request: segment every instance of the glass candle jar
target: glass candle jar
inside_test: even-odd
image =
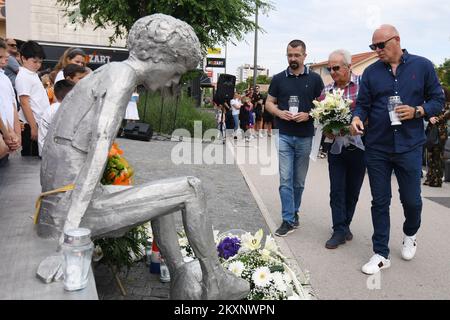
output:
[[[62,249],[64,257],[64,263],[63,267],[64,275],[64,289],[68,291],[73,291],[82,289],[86,287],[88,282],[88,277],[94,246],[90,238],[91,233],[89,229],[83,228],[76,228],[64,232],[64,242],[62,245]]]

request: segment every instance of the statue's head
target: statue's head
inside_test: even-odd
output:
[[[144,84],[151,89],[155,89],[159,87],[169,86],[173,83],[178,83],[179,79],[185,72],[196,68],[202,56],[200,43],[192,27],[186,23],[180,20],[170,16],[162,14],[155,14],[138,19],[130,30],[128,37],[128,47],[131,57],[142,62],[150,68]]]

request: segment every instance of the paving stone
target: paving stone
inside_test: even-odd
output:
[[[168,299],[169,297],[169,291],[165,288],[153,288],[151,294],[151,296],[162,298]]]

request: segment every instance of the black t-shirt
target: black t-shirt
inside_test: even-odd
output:
[[[281,110],[289,110],[288,101],[290,96],[298,96],[299,100],[299,112],[307,112],[309,113],[314,104],[311,102],[319,97],[324,87],[323,81],[319,75],[305,67],[305,72],[298,76],[291,74],[289,68],[273,77],[269,89],[269,95],[277,99],[278,108]],[[276,117],[275,119],[277,128],[279,129],[281,134],[293,136],[308,137],[314,135],[313,119],[310,117],[310,121],[297,123],[298,122],[282,120]]]

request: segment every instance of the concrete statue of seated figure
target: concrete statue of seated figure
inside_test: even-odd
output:
[[[151,221],[155,238],[167,262],[173,280],[171,284],[171,297],[178,299],[243,299],[249,291],[249,284],[223,268],[219,261],[214,241],[212,227],[206,212],[205,197],[200,180],[194,177],[169,178],[137,186],[104,186],[99,183],[107,161],[108,152],[119,129],[132,93],[137,85],[144,85],[149,91],[177,85],[182,74],[197,67],[202,55],[199,41],[191,26],[173,17],[161,14],[155,14],[139,19],[131,28],[128,38],[129,58],[122,62],[112,62],[96,70],[80,81],[65,98],[55,116],[44,145],[42,154],[41,177],[42,193],[73,184],[73,190],[53,194],[43,197],[37,223],[37,234],[42,237],[53,237],[61,245],[63,238],[63,231],[79,227],[89,228],[93,238],[121,236],[135,226]],[[181,211],[185,231],[197,258],[196,262],[184,263],[179,245],[173,215]]]

